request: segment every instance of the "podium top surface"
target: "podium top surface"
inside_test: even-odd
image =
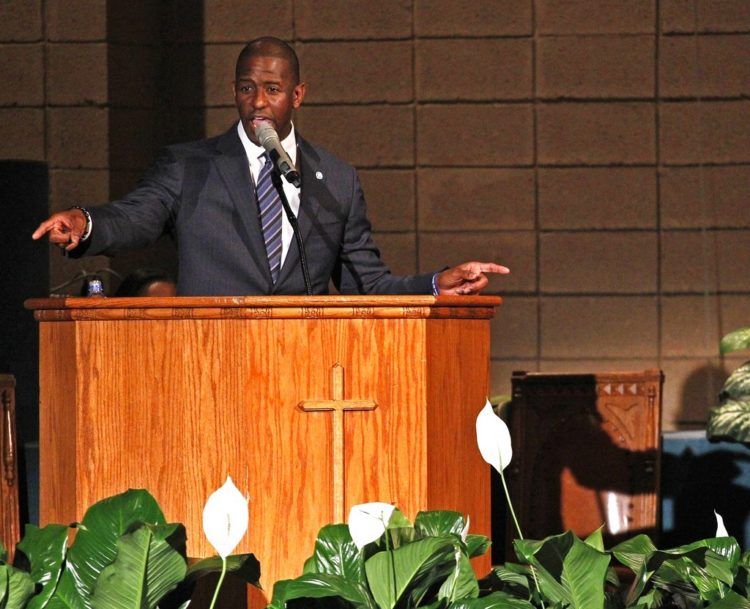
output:
[[[33,311],[37,321],[76,321],[152,319],[303,319],[328,318],[448,318],[489,319],[493,317],[495,307],[501,304],[503,298],[496,296],[434,296],[430,295],[408,296],[258,296],[85,298],[81,297],[32,299],[25,301],[24,306]]]

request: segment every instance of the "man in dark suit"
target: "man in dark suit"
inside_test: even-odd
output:
[[[249,295],[306,293],[298,250],[288,218],[282,213],[280,198],[285,196],[298,222],[314,294],[327,294],[330,279],[342,294],[404,294],[411,293],[476,294],[487,284],[486,272],[507,273],[509,269],[493,263],[470,262],[436,273],[399,277],[392,275],[379,256],[366,215],[364,197],[354,168],[295,133],[291,115],[303,102],[306,84],[300,81],[298,60],[291,46],[276,38],[260,38],[246,45],[238,57],[233,91],[240,121],[220,137],[168,147],[132,192],[120,200],[88,209],[78,207],[52,215],[32,234],[35,240],[48,233],[50,240],[74,256],[116,253],[123,249],[150,245],[166,230],[175,236],[178,249],[178,293],[182,295]],[[272,126],[301,176],[301,189],[270,175],[276,171],[256,136],[256,129],[263,123]]]

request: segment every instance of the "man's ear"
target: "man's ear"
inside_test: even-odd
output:
[[[296,109],[300,107],[304,98],[306,90],[306,83],[302,82],[295,86],[293,92],[293,108]]]

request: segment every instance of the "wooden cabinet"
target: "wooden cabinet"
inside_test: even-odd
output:
[[[514,446],[514,460],[510,466],[509,485],[524,535],[528,538],[539,539],[571,529],[582,538],[602,526],[606,544],[610,544],[642,532],[653,536],[656,532],[659,512],[660,412],[663,376],[659,370],[586,374],[553,374],[517,372],[512,376],[511,430]],[[509,527],[507,536],[511,539],[517,535]]]

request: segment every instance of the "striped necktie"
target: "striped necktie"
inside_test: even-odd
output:
[[[266,161],[260,171],[256,188],[262,230],[272,279],[275,285],[279,274],[282,249],[282,206],[280,196],[272,180],[273,163],[266,153],[259,158]]]

